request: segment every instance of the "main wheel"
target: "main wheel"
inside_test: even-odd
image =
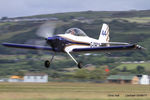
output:
[[[48,68],[50,67],[50,61],[46,60],[45,63],[45,67]]]
[[[77,66],[78,66],[79,70],[80,69],[82,68],[82,62],[79,62]]]

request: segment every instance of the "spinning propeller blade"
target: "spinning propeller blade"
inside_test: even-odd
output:
[[[56,25],[55,23],[47,22],[43,24],[42,24],[38,30],[37,30],[36,34],[40,37],[46,38],[51,37],[53,36]]]

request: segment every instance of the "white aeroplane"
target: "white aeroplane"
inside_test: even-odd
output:
[[[63,52],[68,54],[73,60],[76,64],[77,64],[78,68],[82,68],[81,63],[82,62],[78,62],[71,54],[71,52],[100,52],[100,51],[104,52],[117,51],[132,50],[136,50],[143,49],[143,47],[139,46],[140,45],[126,43],[120,42],[109,42],[110,38],[109,37],[109,27],[108,25],[104,23],[102,26],[102,28],[100,34],[99,39],[95,39],[87,36],[81,29],[75,28],[71,28],[66,31],[65,34],[60,34],[50,37],[48,37],[45,39],[47,43],[50,46],[42,46],[34,45],[22,44],[6,43],[2,43],[2,45],[9,47],[20,48],[27,49],[44,50],[56,52]],[[48,68],[49,68],[50,64],[52,61],[54,57],[54,54],[51,59],[45,61],[45,67]],[[42,36],[44,34],[43,32]]]

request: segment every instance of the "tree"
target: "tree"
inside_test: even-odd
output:
[[[32,54],[27,54],[26,57],[26,59],[28,59],[32,58]]]
[[[6,17],[2,17],[1,20],[5,20],[9,18],[5,16]]]
[[[77,70],[74,75],[75,78],[82,79],[89,79],[92,80],[90,79],[95,80],[104,80],[106,78],[106,74],[105,69],[101,68],[96,68],[95,70],[91,70],[83,69]]]
[[[74,75],[75,78],[83,79],[87,79],[89,75],[89,71],[86,69],[79,69],[81,70],[77,70]]]
[[[136,68],[137,72],[140,74],[146,73],[145,72],[145,68],[142,66],[138,65]]]
[[[104,69],[103,69],[98,68],[90,72],[90,73],[88,77],[89,79],[100,80],[104,80],[105,78],[106,73]]]
[[[127,72],[127,67],[125,65],[122,70],[122,72]]]
[[[69,19],[74,19],[76,17],[73,16],[69,16]]]
[[[23,77],[25,74],[26,73],[28,72],[25,70],[19,70],[17,73],[17,75]]]

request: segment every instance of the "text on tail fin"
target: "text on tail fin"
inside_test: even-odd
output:
[[[109,42],[109,26],[108,25],[104,23],[101,30],[99,38],[99,41],[104,42]]]

